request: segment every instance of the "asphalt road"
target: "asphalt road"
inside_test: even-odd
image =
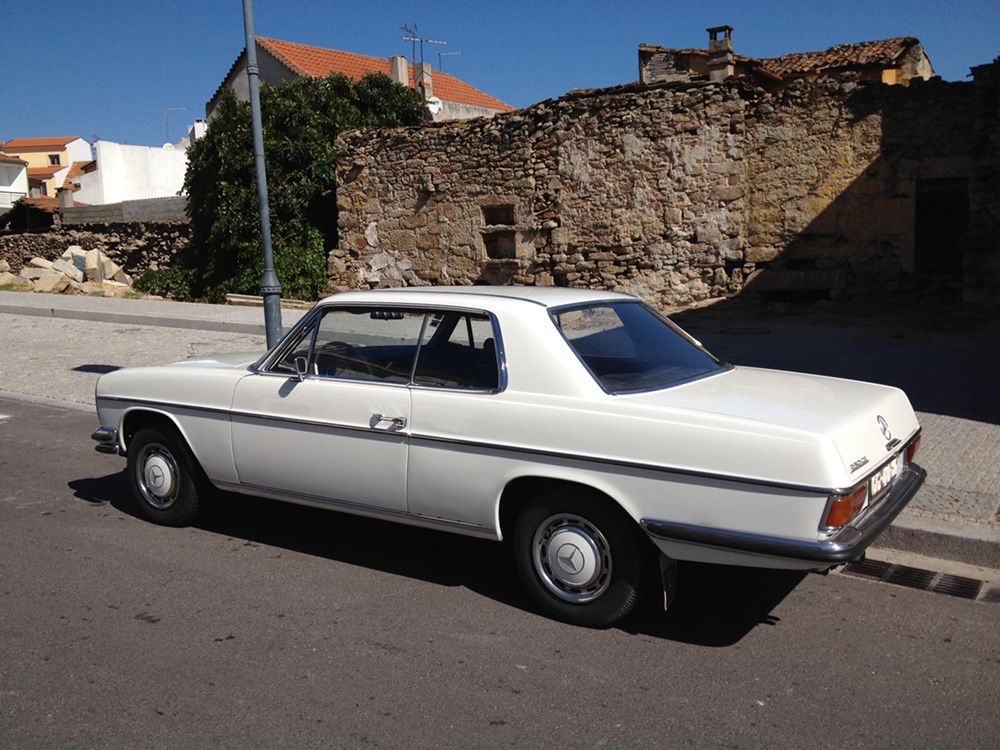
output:
[[[0,748],[395,747],[832,747],[996,747],[1000,732],[1000,604],[968,601],[835,575],[816,576],[688,565],[680,570],[680,600],[667,616],[649,610],[622,629],[589,632],[535,615],[516,583],[503,546],[315,510],[242,498],[223,498],[200,526],[184,529],[157,528],[134,517],[118,458],[93,453],[88,437],[96,419],[85,413],[0,399]]]

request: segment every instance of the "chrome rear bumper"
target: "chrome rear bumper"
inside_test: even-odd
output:
[[[92,433],[91,439],[98,442],[95,448],[98,452],[110,454],[120,454],[120,449],[118,439],[118,430],[113,428],[100,427]]]
[[[909,464],[895,481],[891,490],[878,504],[867,510],[856,519],[827,539],[815,541],[792,539],[657,520],[643,519],[640,526],[653,538],[748,554],[796,560],[808,563],[815,563],[817,567],[840,565],[861,556],[882,530],[890,524],[912,498],[926,479],[926,470],[915,464]]]

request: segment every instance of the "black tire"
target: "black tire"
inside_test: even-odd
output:
[[[141,515],[153,523],[170,526],[186,526],[197,518],[200,498],[205,494],[207,483],[199,465],[185,442],[175,430],[157,425],[143,428],[137,431],[128,443],[127,460],[127,477],[132,494]]]
[[[512,538],[515,565],[528,592],[546,615],[571,624],[595,628],[606,628],[624,619],[635,607],[648,574],[646,544],[634,522],[618,507],[608,500],[590,495],[560,491],[538,498],[525,507],[515,522]]]

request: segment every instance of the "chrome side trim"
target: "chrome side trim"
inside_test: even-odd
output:
[[[348,431],[356,431],[371,435],[404,436],[411,440],[528,455],[582,463],[589,463],[706,479],[716,481],[824,495],[849,493],[851,488],[824,487],[737,476],[591,455],[585,455],[505,444],[402,431],[388,432],[369,428],[317,420],[238,410],[116,396],[101,396],[102,400],[132,403],[163,408],[174,408],[226,415],[230,418],[247,419],[256,419]]]
[[[98,443],[94,448],[99,452],[109,454],[119,454],[118,432],[117,429],[102,426],[92,433],[91,438]]]
[[[926,479],[926,471],[915,464],[910,464],[903,471],[890,492],[878,505],[830,538],[822,541],[799,540],[650,519],[642,519],[640,525],[652,537],[666,540],[753,554],[794,559],[831,565],[841,564],[860,556],[882,530],[890,524],[912,498]]]
[[[226,408],[182,403],[135,397],[111,396],[104,395],[96,397],[98,402],[105,401],[121,403],[135,404],[154,407],[183,409],[187,410],[230,415],[233,410]]]
[[[248,494],[275,500],[314,507],[427,528],[447,530],[474,537],[495,540],[499,538],[494,528],[465,522],[420,515],[402,511],[375,507],[367,505],[278,489],[261,485],[218,482],[214,485],[220,489],[239,493]]]

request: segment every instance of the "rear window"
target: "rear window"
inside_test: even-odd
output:
[[[712,374],[725,369],[725,365],[696,344],[673,325],[640,302],[620,302],[559,309],[552,314],[554,322],[577,356],[606,391],[614,393],[659,389]]]

